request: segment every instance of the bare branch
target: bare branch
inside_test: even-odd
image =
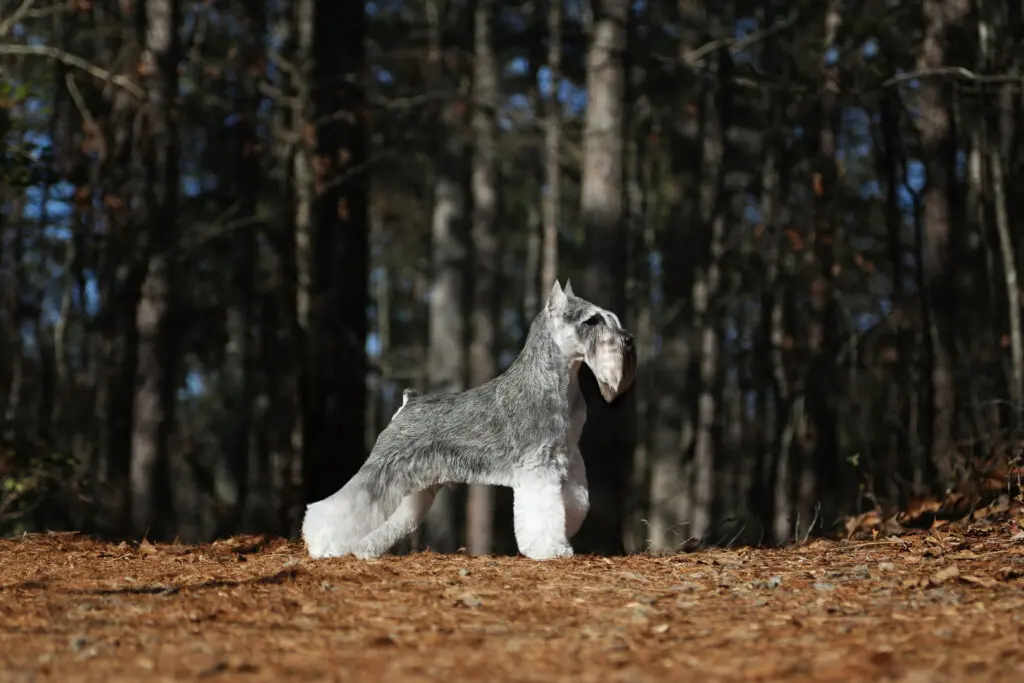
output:
[[[65,80],[68,90],[75,104],[89,129],[99,132],[100,128],[91,113],[74,79],[73,74],[67,72]]]
[[[36,0],[24,0],[22,3],[9,18],[0,22],[0,37],[6,36],[15,25],[28,13],[35,1]]]
[[[1004,74],[979,74],[960,66],[941,66],[894,75],[883,82],[883,87],[890,87],[897,84],[917,79],[933,77],[949,77],[981,84],[991,84],[1020,83],[1024,80],[1020,75]]]
[[[123,75],[113,73],[89,62],[82,58],[62,50],[50,46],[40,45],[0,44],[0,55],[25,56],[38,56],[48,58],[70,67],[79,69],[96,78],[121,88],[137,99],[144,102],[147,98],[144,90],[127,77]]]
[[[711,53],[719,50],[726,49],[731,53],[736,54],[752,46],[793,26],[799,18],[799,12],[793,12],[787,17],[763,29],[754,32],[742,38],[722,38],[713,40],[681,55],[681,61],[691,65],[697,65]]]

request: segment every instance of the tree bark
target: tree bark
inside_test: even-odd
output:
[[[999,135],[989,135],[989,148],[987,152],[992,189],[992,199],[1006,291],[1011,355],[1010,392],[1011,408],[1018,416],[1024,408],[1024,342],[1021,325],[1021,297],[1012,230],[1009,223],[1006,190],[1006,166],[1002,147],[1009,147],[1013,128],[1013,89],[1005,86],[1000,95]]]
[[[562,0],[548,0],[547,30],[548,34],[548,50],[547,63],[549,75],[549,85],[545,93],[544,114],[544,146],[545,164],[544,187],[542,199],[543,230],[542,247],[542,259],[540,291],[546,293],[558,277],[558,239],[560,219],[561,189],[561,169],[562,105],[558,98],[562,72],[561,66],[562,48]],[[536,287],[536,282],[529,285]]]
[[[475,56],[473,85],[474,99],[472,124],[475,144],[471,183],[473,204],[471,237],[474,259],[471,313],[471,340],[469,350],[469,386],[478,386],[493,378],[496,373],[497,286],[498,268],[495,226],[497,203],[496,164],[496,113],[498,106],[497,68],[492,46],[492,29],[495,13],[494,0],[476,0],[475,14]],[[473,555],[484,555],[493,551],[494,490],[490,487],[477,485],[469,487],[467,502],[467,551]]]
[[[950,247],[951,235],[950,194],[954,189],[951,183],[953,151],[953,142],[946,92],[948,86],[942,79],[924,78],[919,89],[920,116],[917,121],[921,142],[921,158],[926,172],[926,184],[922,197],[924,240],[923,262],[930,322],[928,331],[931,363],[930,450],[935,476],[934,485],[939,492],[953,483],[956,455],[952,429],[955,407],[955,391],[953,374],[956,288]],[[946,65],[947,30],[965,17],[969,8],[968,0],[925,0],[923,6],[925,33],[916,67],[925,70]]]
[[[432,221],[432,279],[429,303],[427,389],[429,393],[458,392],[467,388],[467,338],[466,303],[469,250],[470,246],[467,225],[467,150],[463,101],[444,102],[441,115],[434,185],[434,201]],[[455,493],[449,486],[439,491],[423,525],[422,541],[437,552],[453,552],[459,547],[458,508]],[[428,7],[433,13],[431,63],[434,70],[433,79],[439,85],[449,77],[458,78],[461,74],[446,74],[441,67],[441,31],[439,14],[435,2],[429,2]]]
[[[148,127],[145,138],[139,141],[146,170],[145,213],[141,223],[146,229],[147,269],[136,314],[138,334],[138,376],[134,400],[131,467],[131,522],[133,534],[159,538],[172,530],[169,477],[171,472],[169,440],[173,426],[176,379],[173,312],[175,279],[171,251],[175,242],[178,191],[177,72],[180,50],[178,34],[180,11],[178,0],[146,0],[140,20],[144,48],[142,66],[148,96],[146,116]]]
[[[696,405],[693,471],[689,535],[696,539],[706,540],[711,527],[714,492],[714,473],[718,440],[715,428],[721,406],[719,373],[720,369],[719,293],[721,281],[721,260],[724,254],[726,234],[723,196],[725,128],[723,99],[727,97],[728,85],[726,79],[720,77],[714,90],[709,88],[703,93],[700,113],[701,125],[700,181],[698,188],[698,216],[701,233],[700,258],[692,287],[693,323],[698,336],[697,353],[699,391]],[[724,76],[724,68],[716,57],[707,68],[717,70],[717,76]]]
[[[688,459],[694,436],[693,413],[687,409],[688,371],[694,351],[688,321],[682,310],[692,295],[696,264],[692,247],[693,232],[683,227],[697,216],[695,198],[685,189],[695,187],[700,177],[701,144],[699,118],[691,104],[697,92],[698,73],[695,65],[684,63],[675,82],[677,91],[676,108],[680,113],[674,119],[670,139],[672,184],[677,190],[667,200],[670,204],[668,225],[659,230],[658,250],[663,259],[661,285],[664,308],[659,330],[663,340],[657,369],[652,383],[656,405],[652,422],[649,487],[649,541],[652,549],[678,548],[690,537],[689,520],[692,490],[688,484],[692,473],[692,461]],[[700,43],[700,25],[703,20],[703,8],[699,0],[678,0],[678,19],[681,29],[679,52],[686,55]]]
[[[614,312],[626,322],[629,318],[626,296],[628,246],[625,216],[623,179],[626,75],[624,64],[627,41],[628,1],[624,0],[597,0],[594,4],[594,16],[587,58],[586,83],[588,98],[584,124],[581,193],[581,215],[585,233],[587,266],[583,287],[576,290],[579,295]],[[585,458],[590,486],[591,512],[577,536],[579,548],[591,552],[615,554],[624,550],[623,536],[625,485],[630,479],[634,443],[635,399],[632,391],[608,406],[599,396],[593,374],[584,366],[580,371],[580,381],[588,406],[588,420],[581,439],[581,450]]]
[[[363,1],[316,0],[312,28],[311,110],[305,129],[314,131],[313,152],[309,169],[312,193],[310,209],[311,251],[305,254],[310,263],[309,329],[306,337],[307,359],[305,384],[303,478],[307,501],[319,500],[335,491],[359,469],[366,455],[365,429],[369,285],[368,136],[365,114],[365,10]]]
[[[840,88],[836,66],[828,64],[826,55],[835,42],[841,19],[838,0],[831,0],[824,12],[820,49],[821,91],[816,119],[817,147],[812,182],[814,189],[811,248],[805,252],[810,272],[808,346],[811,356],[803,383],[809,399],[807,407],[808,420],[801,441],[801,458],[797,498],[797,514],[794,523],[794,534],[798,540],[807,538],[821,516],[819,505],[826,504],[826,517],[832,519],[839,513],[834,501],[837,465],[836,418],[833,398],[839,381],[835,368],[838,351],[838,319],[834,297],[835,244],[841,243],[841,209],[841,188],[837,166],[837,131],[840,127],[838,97]]]

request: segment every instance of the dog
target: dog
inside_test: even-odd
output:
[[[579,387],[578,370],[584,362],[595,375],[602,398],[609,403],[630,388],[636,376],[637,360],[634,339],[614,313],[576,296],[568,280],[564,291],[556,280],[542,310],[533,319],[522,351],[505,371],[487,382],[463,392],[430,394],[403,391],[403,402],[379,436],[368,458],[357,473],[337,492],[307,506],[301,532],[311,558],[324,558],[352,554],[362,559],[378,557],[419,526],[442,485],[475,484],[512,487],[515,535],[520,553],[534,561],[573,556],[569,539],[576,534],[590,510],[586,471],[578,444],[586,419],[586,405]]]

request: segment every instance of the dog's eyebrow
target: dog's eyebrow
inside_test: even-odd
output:
[[[591,314],[592,310],[591,308],[574,302],[571,302],[566,310],[565,317],[569,322],[574,323],[580,322]]]

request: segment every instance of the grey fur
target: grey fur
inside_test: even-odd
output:
[[[361,557],[379,556],[420,524],[440,486],[458,483],[509,486],[514,489],[516,538],[522,553],[537,560],[573,554],[568,540],[578,529],[589,508],[585,469],[577,446],[587,413],[577,376],[580,362],[589,364],[607,402],[629,389],[637,372],[634,341],[614,314],[575,296],[568,282],[564,292],[556,281],[544,308],[533,320],[523,350],[507,370],[490,381],[460,393],[421,395],[407,388],[402,403],[357,474],[335,494],[308,507],[302,530],[311,556],[322,557],[353,553]]]

